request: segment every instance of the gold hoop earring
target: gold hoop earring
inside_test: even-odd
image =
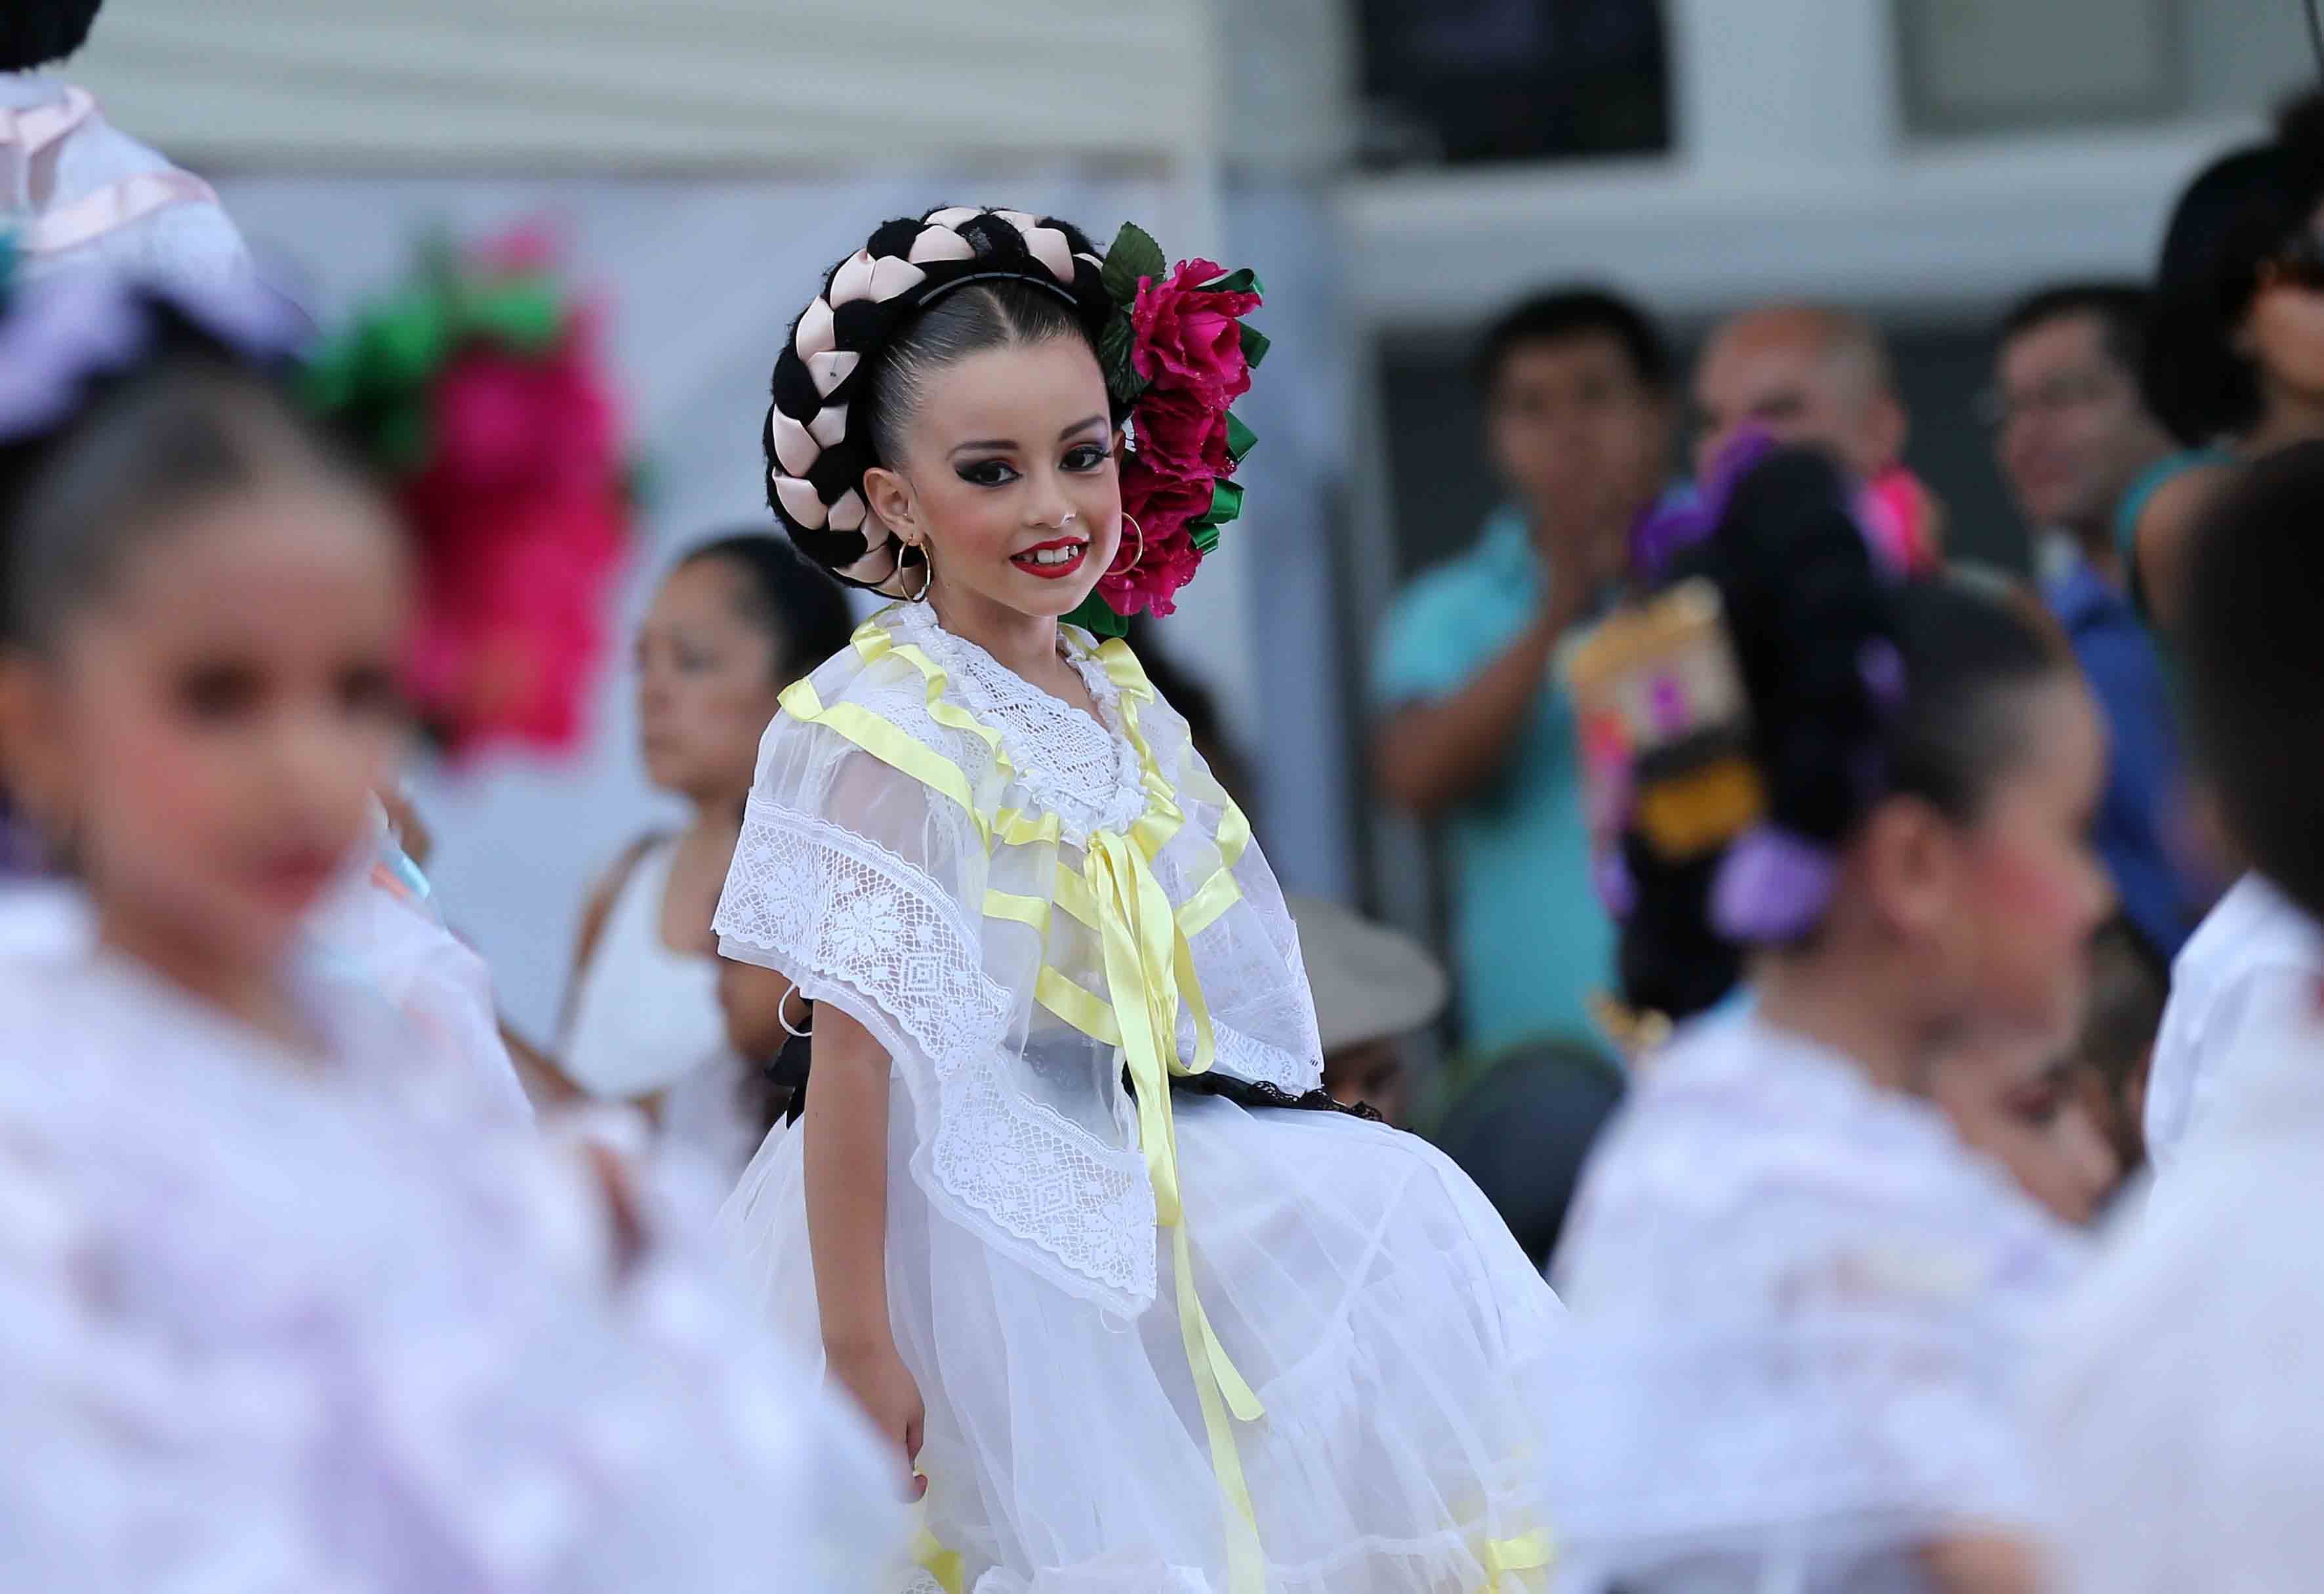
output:
[[[1134,517],[1124,511],[1120,517],[1138,537],[1138,550],[1127,568],[1135,569],[1142,561],[1145,541],[1141,527]],[[1120,562],[1117,556],[1117,567]]]
[[[922,587],[916,593],[905,593],[906,603],[918,604],[927,603],[933,582],[933,559],[925,548],[920,548],[924,576]],[[897,577],[900,589],[903,580],[903,571],[907,568],[899,554]],[[917,548],[918,545],[908,545]]]

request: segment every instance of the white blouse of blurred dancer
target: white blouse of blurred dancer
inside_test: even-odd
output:
[[[98,8],[94,0],[12,0],[9,28],[0,35],[0,211],[6,212],[21,272],[27,277],[96,265],[201,290],[237,283],[252,276],[252,263],[243,240],[208,184],[109,124],[88,92],[33,69],[54,64],[78,49]]]
[[[650,835],[630,846],[592,894],[584,917],[558,1066],[573,1085],[592,1097],[643,1102],[669,1138],[687,1147],[723,1176],[738,1176],[769,1127],[751,1069],[729,1044],[717,993],[716,938],[711,927],[755,770],[760,742],[785,685],[845,645],[852,626],[842,590],[772,536],[743,535],[711,542],[688,553],[663,581],[637,638],[638,704],[644,760],[655,787],[686,800],[692,813],[679,834]]]
[[[401,733],[393,688],[410,583],[400,537],[368,483],[349,477],[230,335],[122,289],[91,299],[88,282],[32,285],[0,312],[0,350],[64,367],[44,391],[103,392],[102,406],[0,410],[7,646],[0,651],[0,740],[8,783],[51,840],[71,839],[79,925],[0,957],[0,1583],[51,1589],[738,1590],[782,1584],[825,1594],[862,1588],[890,1542],[878,1458],[862,1427],[780,1365],[678,1245],[688,1193],[669,1178],[646,1184],[605,1140],[558,1147],[473,1103],[477,1081],[411,1037],[395,1006],[301,952],[309,917],[375,845],[374,788]]]

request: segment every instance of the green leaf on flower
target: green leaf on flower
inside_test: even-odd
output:
[[[1202,290],[1257,294],[1263,297],[1265,290],[1255,272],[1249,268],[1242,268],[1202,285]]]
[[[1118,404],[1126,407],[1135,403],[1149,384],[1137,371],[1133,361],[1134,328],[1127,313],[1118,313],[1110,318],[1100,338],[1098,355],[1110,393]]]
[[[1246,322],[1240,325],[1240,344],[1247,367],[1255,370],[1259,366],[1271,345],[1270,339]]]
[[[1167,260],[1157,241],[1134,224],[1124,223],[1102,263],[1101,281],[1111,297],[1125,309],[1134,303],[1141,278],[1163,279],[1168,272]]]
[[[1102,639],[1115,639],[1126,636],[1130,626],[1127,618],[1114,611],[1097,592],[1093,591],[1082,604],[1064,617],[1065,623],[1078,626]]]
[[[414,472],[423,467],[433,442],[433,428],[426,392],[415,389],[397,395],[378,413],[375,424],[370,429],[370,444],[374,460],[393,474]]]
[[[1190,540],[1198,553],[1205,557],[1214,550],[1219,539],[1220,527],[1214,523],[1204,521],[1194,523],[1189,527]]]
[[[536,276],[493,285],[464,296],[462,334],[492,336],[524,353],[542,353],[554,346],[562,328],[565,313],[549,282]]]
[[[1240,517],[1244,502],[1244,489],[1241,484],[1222,478],[1214,483],[1213,503],[1203,522],[1215,528],[1231,522]]]
[[[1227,416],[1228,450],[1230,458],[1239,465],[1257,444],[1257,435],[1231,410]]]

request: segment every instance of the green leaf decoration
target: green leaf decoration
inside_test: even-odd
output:
[[[1204,521],[1189,526],[1190,540],[1199,554],[1206,557],[1214,550],[1219,539],[1220,528],[1216,524]]]
[[[370,431],[372,452],[376,462],[394,473],[414,472],[424,466],[433,438],[428,392],[417,389],[396,396],[379,410]]]
[[[1202,290],[1259,294],[1262,298],[1266,290],[1254,271],[1249,268],[1241,268],[1202,286]]]
[[[363,364],[371,368],[368,380],[384,386],[423,382],[448,355],[451,337],[445,304],[435,295],[415,293],[399,297],[367,323],[364,329]]]
[[[1231,458],[1238,466],[1258,443],[1257,435],[1231,410],[1227,415],[1228,451]]]
[[[1222,526],[1239,518],[1244,502],[1244,489],[1241,484],[1223,479],[1214,482],[1213,505],[1199,523],[1214,527]]]
[[[1133,304],[1141,278],[1162,279],[1168,273],[1167,261],[1157,241],[1136,225],[1125,223],[1109,249],[1102,264],[1101,280],[1108,293],[1119,304],[1126,308]]]
[[[1081,627],[1102,639],[1117,639],[1128,635],[1129,620],[1116,612],[1093,590],[1090,596],[1064,618],[1065,623]]]
[[[1136,371],[1132,357],[1134,329],[1127,313],[1118,313],[1110,318],[1100,339],[1098,353],[1110,393],[1116,402],[1125,407],[1134,404],[1150,384]]]
[[[554,347],[562,331],[566,316],[550,282],[537,277],[527,277],[487,286],[463,297],[460,333],[496,338],[524,353],[543,353]]]
[[[1255,370],[1259,366],[1271,345],[1270,339],[1246,322],[1239,326],[1241,346],[1248,368]]]

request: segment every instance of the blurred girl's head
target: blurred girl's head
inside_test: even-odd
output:
[[[639,713],[644,756],[653,784],[706,805],[732,803],[751,788],[760,737],[775,714],[780,690],[846,645],[852,628],[846,601],[837,584],[771,535],[744,534],[711,541],[687,553],[663,581],[638,637]]]
[[[2102,732],[2069,652],[2008,597],[1952,577],[1890,584],[1879,578],[1835,468],[1817,454],[1791,449],[1773,456],[1738,484],[1717,534],[1678,565],[1676,576],[1705,576],[1718,586],[1749,709],[1748,757],[1765,793],[1763,823],[1732,851],[1667,864],[1635,829],[1621,843],[1634,901],[1624,927],[1622,972],[1630,1001],[1679,1018],[1717,1002],[1737,980],[1748,953],[1798,968],[1844,960],[1852,979],[1892,981],[1889,1018],[1925,1033],[1973,1027],[2024,1041],[2054,1056],[2073,1038],[2087,982],[2086,944],[2110,901],[2105,878],[2086,841],[2104,769]]]
[[[0,361],[48,362],[50,405],[0,426],[0,614],[5,614],[5,665],[0,665],[0,749],[9,787],[53,847],[70,855],[109,934],[152,957],[189,956],[247,969],[271,964],[367,834],[371,792],[391,767],[402,730],[396,682],[406,619],[407,580],[401,539],[378,497],[293,409],[273,380],[266,353],[162,301],[113,283],[60,281],[29,288],[0,319]]]
[[[2253,431],[2280,402],[2324,403],[2324,97],[2310,96],[2285,108],[2273,143],[2235,152],[2209,167],[2182,195],[2165,240],[2142,384],[2149,406],[2181,439],[2192,447]]]
[[[2127,1172],[2122,1157],[2080,1090],[2076,1064],[2043,1058],[2027,1046],[1987,1040],[1941,1058],[1931,1073],[1930,1093],[1964,1143],[1998,1161],[2024,1193],[2063,1222],[2080,1228],[2099,1219]]]

